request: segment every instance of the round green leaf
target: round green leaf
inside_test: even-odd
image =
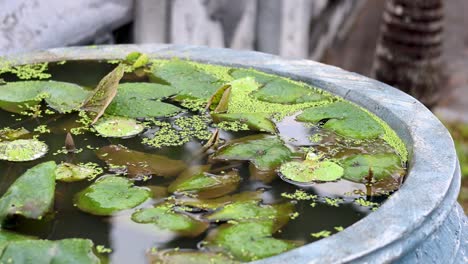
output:
[[[97,215],[110,215],[116,212],[135,207],[147,200],[150,196],[150,192],[149,190],[134,186],[130,180],[121,177],[106,175],[97,180],[97,181],[82,191],[75,195],[75,200],[78,208],[83,211]]]
[[[95,177],[99,172],[94,168],[86,166],[72,164],[70,163],[62,163],[57,166],[57,167],[55,171],[56,179],[57,180],[65,182],[71,182],[80,181],[86,179],[91,179]]]
[[[95,129],[101,136],[106,137],[127,138],[132,137],[140,133],[144,130],[144,126],[136,121],[135,119],[123,117],[115,116],[107,116],[100,119],[94,126]]]
[[[35,160],[42,157],[46,154],[48,150],[48,146],[44,143],[38,140],[34,139],[17,139],[19,140],[0,142],[0,160],[4,160],[18,162]]]
[[[368,154],[357,155],[346,158],[342,163],[345,171],[344,174],[344,178],[356,182],[362,182],[366,180],[366,178],[370,176],[377,181],[390,177],[396,173],[399,177],[404,171],[400,158],[396,154],[386,153],[387,154],[366,155]]]
[[[240,262],[235,261],[230,258],[219,253],[208,252],[204,252],[189,250],[182,250],[178,249],[176,250],[171,250],[157,251],[159,252],[149,254],[150,263],[178,264],[199,264],[203,263],[216,264],[235,264]]]
[[[316,181],[320,181],[324,182],[329,181],[335,181],[339,179],[343,176],[344,172],[343,168],[334,162],[328,161],[304,160],[306,161],[293,161],[282,164],[279,170],[282,176],[285,178],[296,182],[307,183]]]
[[[151,208],[142,209],[132,214],[132,220],[138,223],[150,223],[156,225],[158,228],[178,233],[185,236],[197,236],[205,231],[208,227],[208,223],[200,221],[183,213],[179,213],[174,210],[173,206],[167,205],[158,205],[157,207]]]

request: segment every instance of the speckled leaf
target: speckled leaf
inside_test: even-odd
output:
[[[154,175],[161,176],[174,176],[178,174],[186,168],[185,162],[178,160],[173,160],[161,155],[152,154],[131,150],[128,149],[122,146],[110,145],[101,148],[96,151],[96,155],[102,160],[109,164],[120,166],[125,166],[129,175],[134,176]]]
[[[288,222],[290,215],[294,211],[294,206],[292,203],[288,203],[269,205],[263,205],[259,202],[254,200],[249,201],[239,201],[229,204],[214,212],[205,216],[205,218],[213,222],[233,220],[240,222],[267,221],[274,221],[277,226],[282,226]]]
[[[185,192],[196,193],[201,198],[215,198],[229,193],[235,190],[239,184],[241,179],[237,171],[233,171],[223,174],[217,175],[205,172],[209,169],[209,166],[196,166],[190,168],[185,171],[168,187],[168,191],[172,193],[177,192]]]
[[[149,198],[151,193],[148,189],[144,189],[140,187],[134,186],[132,182],[128,179],[120,177],[108,175],[105,175],[88,187],[75,195],[75,202],[78,208],[82,211],[97,215],[111,215],[119,211],[136,207],[137,206]]]
[[[171,86],[151,83],[125,83],[119,85],[116,97],[114,99],[105,112],[110,115],[123,116],[133,118],[146,118],[170,116],[183,110],[174,105],[162,102],[160,100],[173,95],[177,93],[177,89]]]
[[[7,140],[5,141],[10,141],[21,138],[29,134],[31,132],[29,131],[23,127],[15,129],[5,128],[4,128],[0,130],[0,141]]]
[[[152,224],[157,226],[160,229],[172,231],[184,236],[188,236],[192,237],[197,236],[204,232],[208,227],[209,224],[207,222],[203,222],[178,211],[173,206],[162,204],[162,205],[158,205],[153,208],[147,208],[139,210],[131,215],[132,220],[138,223]]]
[[[276,255],[292,249],[300,245],[299,243],[292,241],[282,240],[274,238],[271,236],[274,231],[274,223],[271,221],[267,221],[263,222],[245,222],[232,225],[230,224],[225,224],[221,226],[213,233],[208,238],[208,248],[223,249],[232,255],[237,259],[241,261],[249,261],[256,260]]]
[[[292,153],[283,143],[278,137],[262,135],[254,135],[235,140],[219,150],[213,157],[213,159],[230,160],[250,160],[259,170],[270,170],[275,168],[285,161],[289,160]]]
[[[214,199],[203,199],[195,198],[187,196],[178,198],[174,201],[177,205],[187,206],[205,210],[215,210],[224,206],[235,202],[252,201],[260,202],[262,199],[262,191],[252,191],[250,192],[244,192],[232,195],[228,195]]]
[[[213,117],[214,122],[218,123],[222,121],[238,121],[247,124],[248,128],[251,130],[271,133],[274,134],[276,133],[276,128],[273,122],[269,118],[269,114],[261,113],[231,113],[229,114],[212,114],[212,119]]]
[[[49,161],[37,165],[28,170],[14,182],[0,199],[0,222],[4,220],[8,215],[21,215],[27,218],[40,219],[51,207],[53,203],[55,188],[55,173],[56,165],[54,161]]]
[[[208,99],[218,88],[224,84],[221,80],[219,80],[214,76],[191,64],[190,63],[178,60],[173,60],[160,65],[153,66],[150,78],[152,81],[159,82],[163,81],[170,84],[177,89],[178,93],[177,97],[180,99]]]
[[[243,69],[232,70],[231,75],[237,79],[248,77],[252,77],[263,86],[260,89],[252,93],[252,96],[259,100],[273,103],[288,104],[323,101],[329,99],[329,96],[324,95],[317,90],[309,86],[301,85],[280,77],[265,74]]]
[[[378,181],[393,176],[391,175],[401,176],[404,172],[400,158],[395,154],[386,153],[388,154],[366,155],[368,154],[357,155],[349,157],[342,161],[342,165],[344,168],[344,178],[353,181],[357,182],[361,182],[366,181],[366,177],[367,177],[371,174],[372,178]]]
[[[11,242],[16,241],[29,240],[36,239],[33,237],[27,236],[4,230],[1,230],[0,233],[0,252],[3,252],[4,248]]]
[[[45,143],[40,141],[36,139],[19,139],[17,140],[0,142],[0,160],[4,160],[18,162],[28,161],[35,160],[44,156],[48,152],[48,147]]]
[[[220,253],[204,252],[197,251],[191,250],[182,250],[178,249],[176,250],[169,250],[159,251],[154,253],[150,253],[148,256],[150,263],[155,264],[200,264],[204,263],[209,264],[233,264],[240,263]]]
[[[23,263],[46,264],[56,263],[79,264],[85,263],[89,264],[96,263],[101,263],[97,257],[93,252],[93,244],[91,240],[85,239],[72,238],[55,241],[43,240],[31,240],[13,241],[9,243],[6,246],[0,258],[0,263]]]
[[[305,183],[316,181],[326,182],[327,181],[335,181],[339,179],[343,176],[344,172],[343,168],[337,164],[333,162],[329,161],[324,161],[306,160],[304,161],[293,161],[282,164],[279,170],[283,177],[296,182]]]
[[[81,180],[94,178],[96,175],[96,173],[94,169],[85,166],[81,166],[69,163],[62,163],[58,165],[55,171],[56,179],[57,180],[65,182],[70,182],[81,181]]]
[[[116,95],[118,86],[119,83],[124,74],[124,65],[118,65],[115,69],[105,76],[101,80],[97,86],[93,91],[88,97],[82,107],[84,110],[96,113],[92,124],[96,123],[99,118],[104,114],[104,112]]]
[[[0,108],[11,112],[20,113],[27,110],[27,106],[33,106],[38,104],[43,98],[49,105],[49,106],[60,112],[67,112],[73,110],[78,109],[89,94],[89,92],[76,84],[54,81],[19,81],[17,82],[11,82],[0,86]]]
[[[383,127],[368,113],[358,107],[346,102],[336,102],[328,105],[305,109],[296,119],[302,122],[308,122],[316,124],[325,120],[324,128],[329,129],[343,136],[346,136],[358,139],[370,139],[378,137],[384,133]]]
[[[128,138],[140,134],[144,129],[144,125],[141,124],[134,119],[130,118],[115,116],[105,116],[98,121],[94,126],[97,133],[104,137]]]

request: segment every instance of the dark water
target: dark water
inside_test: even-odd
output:
[[[204,239],[205,233],[194,238],[180,237],[170,232],[159,230],[149,224],[139,224],[132,221],[130,216],[134,209],[123,211],[111,217],[95,216],[78,210],[74,205],[73,198],[74,194],[90,185],[92,181],[84,181],[69,183],[57,182],[54,208],[53,212],[40,220],[32,220],[21,218],[10,219],[7,224],[7,229],[20,233],[53,240],[74,237],[91,239],[97,245],[103,245],[112,249],[110,259],[112,263],[146,263],[145,253],[154,246],[159,249],[170,248],[197,248],[198,243]],[[46,124],[52,133],[39,135],[39,139],[45,142],[51,148],[46,156],[35,161],[19,163],[0,161],[1,180],[0,185],[0,194],[4,192],[17,178],[29,168],[41,162],[52,160],[58,162],[92,162],[97,163],[108,172],[105,163],[97,158],[94,150],[86,148],[90,145],[95,149],[113,144],[122,144],[130,149],[169,156],[174,159],[184,160],[188,164],[204,163],[207,159],[191,160],[188,150],[200,148],[200,143],[196,141],[191,142],[182,147],[155,149],[142,145],[140,137],[128,139],[107,139],[88,132],[82,135],[73,136],[77,148],[83,148],[82,152],[74,155],[54,153],[63,147],[66,134],[65,129],[74,124],[75,115],[46,115],[41,118],[24,117],[0,110],[0,128],[5,127],[15,128],[24,127],[32,132],[38,125]],[[320,195],[315,207],[310,207],[311,201],[297,201],[296,208],[299,216],[287,224],[275,237],[310,242],[317,240],[309,234],[325,230],[336,232],[334,228],[340,226],[346,228],[369,214],[372,209],[358,205],[353,201],[361,195],[349,194],[355,190],[366,190],[364,185],[342,180],[337,182],[318,184],[303,189],[311,194]],[[68,62],[63,65],[51,65],[49,71],[55,80],[73,82],[90,88],[95,86],[103,76],[113,69],[114,65],[94,62]],[[287,183],[278,178],[268,184],[249,180],[248,163],[245,162],[237,166],[243,179],[237,192],[252,190],[264,189],[264,203],[283,202],[282,192],[294,193],[299,187]],[[293,118],[287,118],[277,125],[283,138],[294,151],[303,146],[316,146],[306,138],[318,132],[317,128],[306,127],[301,123],[295,122]],[[393,151],[384,141],[369,142],[367,147],[356,146],[337,143],[336,135],[330,134],[328,142],[321,147],[326,150],[327,144],[339,149],[337,156],[344,156],[358,152],[369,153],[376,151]],[[136,181],[136,185],[145,186],[167,186],[172,180],[159,177],[154,177],[146,181]],[[226,139],[246,136],[250,132],[232,133],[223,132],[220,137]],[[324,201],[324,197],[344,199],[338,207],[329,205]],[[138,207],[150,207],[159,201],[155,199],[146,202]],[[385,197],[370,198],[374,202],[383,202]],[[292,136],[298,141],[288,141]],[[6,81],[14,79],[6,76]]]

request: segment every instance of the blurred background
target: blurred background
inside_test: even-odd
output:
[[[468,213],[468,41],[467,0],[235,0],[86,0],[74,1],[52,0],[0,0],[0,56],[40,49],[78,45],[90,45],[136,43],[166,43],[200,45],[266,52],[293,59],[310,59],[330,64],[383,81],[413,95],[438,115],[450,130],[454,138],[462,167],[463,179],[460,201]]]

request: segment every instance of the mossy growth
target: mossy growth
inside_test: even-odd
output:
[[[16,75],[20,79],[24,80],[35,79],[49,79],[51,76],[51,74],[47,73],[48,67],[48,62],[41,63],[21,65],[17,65],[13,62],[8,61],[4,60],[0,60],[0,76],[5,73],[10,73]]]

